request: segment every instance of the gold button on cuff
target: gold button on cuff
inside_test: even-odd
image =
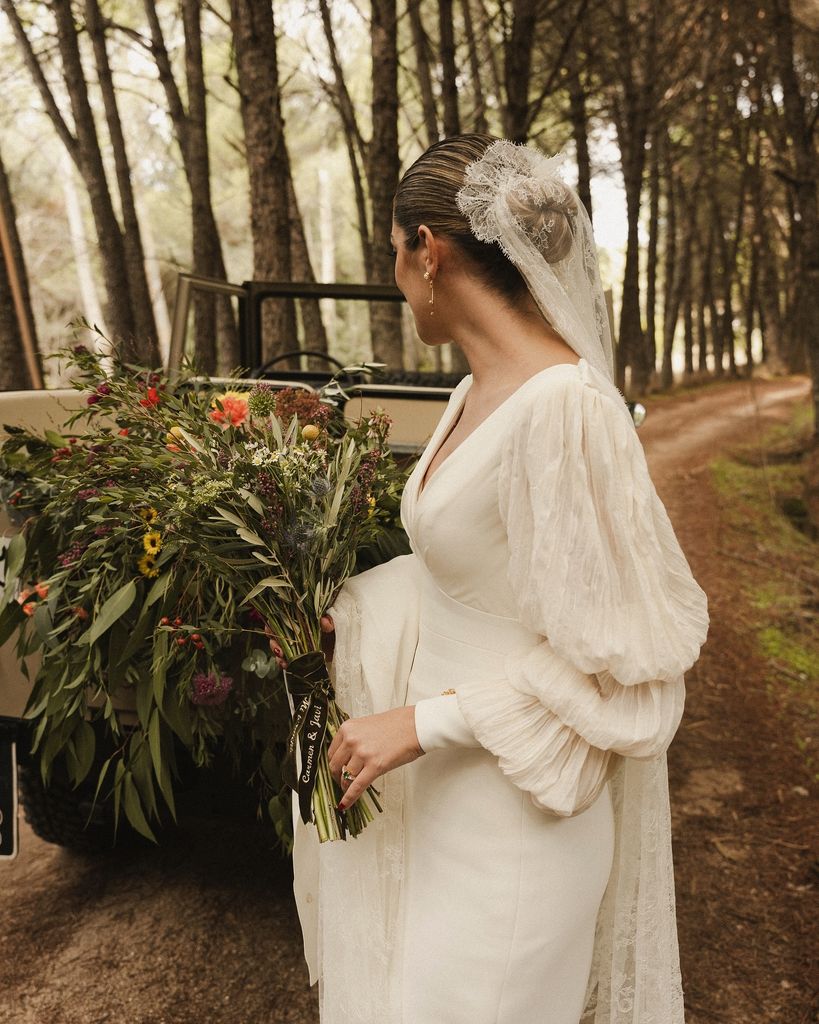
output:
[[[443,691],[442,690],[441,695],[451,695],[456,693],[457,692],[453,689],[447,689]]]

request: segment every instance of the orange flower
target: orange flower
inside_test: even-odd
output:
[[[71,609],[74,614],[78,619],[83,620],[88,619],[89,615],[87,610],[80,606],[76,606]]]
[[[36,602],[27,602],[22,605],[22,610],[27,616],[31,616],[34,614],[36,607]]]
[[[30,587],[23,589],[18,596],[16,600],[19,604],[23,605],[34,592],[34,589]]]
[[[211,404],[215,407],[209,414],[210,419],[224,426],[240,426],[246,419],[248,415],[248,395],[235,391],[227,391],[220,395],[214,396]],[[221,409],[216,407],[217,400],[221,404]]]
[[[128,437],[129,433],[129,428],[125,427],[121,428],[118,432],[120,436]]]
[[[34,585],[34,589],[37,594],[41,599],[45,599],[48,594],[48,585],[43,583],[38,583]]]

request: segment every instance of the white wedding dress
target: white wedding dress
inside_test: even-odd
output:
[[[295,814],[294,882],[312,983],[320,978],[321,1024],[611,1024],[682,1024],[664,754],[680,723],[685,697],[683,673],[694,663],[708,631],[707,598],[694,579],[651,481],[631,417],[618,390],[583,359],[547,368],[526,381],[451,452],[420,489],[427,466],[459,417],[472,377],[461,381],[404,491],[401,516],[414,552],[349,580],[333,609],[337,634],[335,681],[338,702],[358,715],[412,703],[423,756],[381,778],[385,810],[356,840],[321,845]],[[625,777],[625,763],[646,770]]]

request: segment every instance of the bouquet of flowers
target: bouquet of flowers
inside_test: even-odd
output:
[[[235,761],[262,747],[258,772],[264,788],[284,781],[298,791],[303,820],[314,819],[322,841],[357,834],[379,809],[374,789],[341,818],[325,752],[342,719],[319,647],[319,621],[350,573],[406,549],[397,514],[406,471],[397,467],[387,446],[388,418],[376,411],[351,427],[339,412],[335,381],[318,393],[231,381],[228,389],[187,370],[174,381],[139,367],[104,368],[97,356],[80,346],[66,354],[75,371],[73,385],[86,396],[83,411],[41,437],[11,426],[0,451],[0,498],[20,529],[5,552],[5,587],[0,597],[0,643],[17,633],[19,656],[42,655],[25,713],[34,727],[32,753],[40,746],[43,778],[57,754],[64,755],[76,786],[97,762],[100,727],[116,742],[99,771],[94,800],[108,777],[117,817],[121,805],[133,827],[153,840],[148,818],[157,816],[156,785],[173,813],[174,737],[192,751],[196,765],[206,764],[216,739],[224,740]],[[267,646],[264,624],[272,626],[290,660],[284,688]],[[114,704],[130,692],[139,722],[128,734],[120,728]],[[278,793],[267,806],[286,845],[290,801]]]
[[[289,664],[285,675],[293,716],[285,760],[285,778],[298,794],[302,820],[315,822],[321,842],[358,834],[381,808],[373,786],[343,815],[336,808],[342,793],[330,774],[327,750],[336,730],[348,716],[337,706],[320,643],[320,618],[332,604],[345,580],[355,571],[357,552],[384,531],[384,508],[396,494],[396,474],[387,443],[389,419],[383,412],[372,413],[355,427],[339,426],[333,407],[312,394],[289,391],[276,393],[261,383],[245,396],[232,391],[215,400],[218,428],[176,424],[174,434],[187,490],[210,495],[210,515],[202,518],[183,493],[168,514],[173,532],[195,558],[228,581],[274,630]]]

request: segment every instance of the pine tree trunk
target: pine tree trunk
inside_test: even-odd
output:
[[[481,64],[476,41],[474,25],[470,0],[461,0],[464,23],[464,30],[468,48],[470,71],[472,81],[473,101],[474,105],[472,115],[472,131],[483,134],[489,132],[486,117],[486,106],[481,75]]]
[[[572,73],[567,84],[569,95],[569,114],[577,156],[578,172],[578,181],[577,192],[587,211],[593,223],[593,211],[590,185],[591,165],[588,143],[589,127],[586,106],[586,93],[577,73]]]
[[[85,0],[86,27],[92,42],[99,85],[101,90],[109,135],[111,143],[123,222],[123,240],[128,272],[128,285],[140,347],[150,366],[157,366],[159,362],[157,331],[147,279],[144,254],[132,187],[130,167],[114,87],[100,12],[97,0]]]
[[[421,10],[421,0],[408,0],[408,11],[415,55],[416,69],[420,89],[427,146],[431,145],[439,139],[437,114],[430,70],[429,41],[422,19]]]
[[[251,228],[253,241],[254,275],[259,280],[292,281],[291,230],[288,197],[290,185],[289,168],[279,96],[276,41],[272,10],[269,0],[230,0],[231,23],[236,59],[241,110],[250,183]],[[272,300],[264,303],[262,320],[262,352],[265,360],[298,346],[295,306],[292,300]],[[291,368],[298,368],[298,360],[290,360]],[[276,365],[284,369],[285,362]]]
[[[651,139],[649,183],[649,236],[646,271],[646,333],[644,347],[644,363],[646,371],[642,388],[646,391],[649,384],[653,384],[656,373],[657,357],[656,331],[657,317],[656,303],[659,237],[659,215],[661,184],[661,137],[665,143],[664,133],[655,128],[652,133]]]
[[[797,265],[794,326],[797,345],[804,353],[811,378],[814,419],[812,433],[819,446],[819,204],[817,200],[817,156],[813,123],[809,126],[809,105],[802,95],[795,63],[794,28],[790,0],[772,0],[773,21],[772,30],[782,86],[785,122],[791,143],[791,158],[794,177],[789,181],[798,213],[800,227]]]
[[[455,59],[455,45],[453,21],[453,0],[438,0],[439,17],[440,51],[442,74],[442,92],[444,108],[444,137],[460,134],[460,120],[458,102],[457,70]]]
[[[3,223],[0,227],[8,243],[10,261],[7,262],[5,247],[0,248],[0,391],[21,390],[42,386],[42,370],[38,348],[28,280],[22,248],[16,224],[16,215],[6,170],[0,154],[0,217]],[[20,320],[20,313],[35,351],[26,356]],[[16,303],[12,285],[12,275],[16,275],[18,290]]]
[[[368,147],[367,173],[372,211],[372,282],[380,284],[394,284],[394,260],[390,254],[389,239],[392,228],[392,203],[399,176],[399,161],[397,119],[398,113],[396,0],[386,0],[372,5],[372,138]],[[402,369],[403,361],[400,309],[397,303],[370,303],[370,318],[374,361],[385,362],[392,369]]]
[[[117,343],[120,356],[126,361],[151,362],[152,351],[139,336],[131,298],[123,234],[116,216],[106,176],[81,61],[75,22],[70,0],[54,0],[52,7],[56,19],[64,79],[70,102],[78,144],[73,153],[87,188],[95,224],[106,289],[106,321]]]
[[[513,0],[511,32],[506,47],[504,70],[506,101],[504,121],[504,134],[513,141],[521,143],[526,141],[529,118],[529,92],[532,56],[536,24],[536,3],[532,0]]]
[[[201,42],[201,5],[195,0],[181,0],[185,43],[185,64],[188,105],[186,112],[172,68],[156,8],[156,0],[143,0],[151,37],[151,48],[182,157],[183,166],[191,195],[192,256],[194,274],[223,280],[227,278],[219,234],[213,210],[210,186],[209,154],[206,126],[206,97]],[[194,292],[194,326],[195,348],[199,367],[206,373],[229,370],[238,364],[238,337],[230,299]]]

